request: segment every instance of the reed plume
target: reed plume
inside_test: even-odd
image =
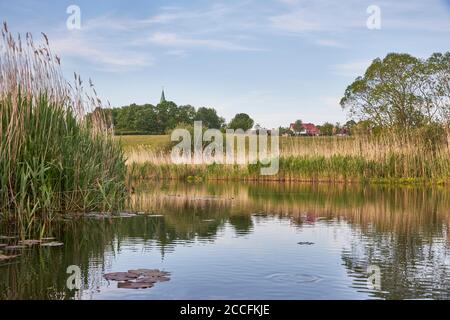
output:
[[[122,151],[112,139],[112,130],[102,112],[92,112],[102,108],[102,102],[97,96],[90,80],[86,91],[80,75],[74,74],[74,80],[71,84],[63,77],[60,65],[60,58],[52,52],[46,35],[42,33],[43,41],[36,45],[31,34],[27,33],[24,39],[13,36],[4,22],[0,43],[0,205],[3,217],[13,222],[22,234],[26,234],[37,221],[43,234],[47,225],[59,213],[72,212],[82,212],[94,210],[111,210],[118,207],[124,196],[125,164]],[[90,111],[91,117],[85,117]]]

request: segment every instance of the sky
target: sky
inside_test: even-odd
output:
[[[384,0],[229,0],[225,1],[205,0],[176,1],[112,0],[14,0],[0,0],[0,21],[6,21],[13,32],[19,33],[32,32],[36,40],[42,31],[49,36],[51,47],[61,58],[64,73],[69,77],[75,71],[85,79],[92,78],[99,95],[113,106],[121,106],[131,104],[158,103],[163,86],[167,97],[179,105],[189,104],[198,107],[215,107],[228,121],[237,113],[246,112],[259,124],[268,128],[286,126],[298,119],[319,124],[325,122],[346,122],[347,114],[338,104],[347,86],[366,69],[372,60],[392,52],[408,53],[424,59],[434,52],[450,51],[450,0]],[[75,4],[80,10],[80,28],[67,28],[67,20],[73,24],[73,12],[67,8]],[[369,28],[366,22],[374,17],[373,5],[380,9],[379,28]]]

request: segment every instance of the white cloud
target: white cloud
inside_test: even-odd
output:
[[[96,65],[100,69],[107,71],[120,71],[153,65],[153,59],[150,55],[137,52],[124,50],[110,45],[105,45],[100,42],[81,35],[73,36],[60,37],[52,40],[51,45],[55,53],[64,57],[75,57]]]
[[[271,16],[270,20],[274,28],[286,31],[293,32],[299,32],[320,31],[324,29],[320,21],[316,18],[311,16],[306,13],[302,12],[296,12],[272,17]]]
[[[358,60],[360,61],[355,61],[347,63],[339,64],[334,65],[332,68],[333,68],[333,72],[337,75],[348,77],[352,77],[356,78],[356,77],[364,75],[364,74],[366,70],[370,65],[372,61],[368,60]]]
[[[350,29],[358,29],[362,30],[366,29],[366,22],[369,16],[366,10],[368,6],[375,4],[370,0],[343,0],[339,1],[325,0],[303,0],[298,2],[289,0],[278,0],[289,4],[288,12],[273,16],[269,19],[273,28],[278,30],[297,33],[316,32],[332,32],[347,31]],[[374,3],[381,8],[382,29],[391,30],[406,30],[450,32],[450,13],[443,0],[430,0],[426,1],[416,0],[405,0],[391,1],[381,0]]]
[[[319,0],[305,0],[300,2],[296,5],[292,3],[289,7],[287,13],[273,16],[269,19],[274,29],[297,33],[333,31],[338,31],[350,27],[358,27],[365,28],[366,24],[366,7],[359,1],[351,0],[341,1]]]
[[[180,48],[187,47],[202,47],[212,49],[220,49],[232,51],[253,51],[258,50],[252,48],[239,45],[228,41],[212,39],[199,39],[187,37],[180,36],[175,33],[171,33],[157,32],[152,34],[148,40],[148,42],[159,45],[164,46],[176,47]]]

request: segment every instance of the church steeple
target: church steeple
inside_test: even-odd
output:
[[[160,101],[160,103],[166,102],[164,90],[164,89],[163,87]]]

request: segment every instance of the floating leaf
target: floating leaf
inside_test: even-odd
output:
[[[125,281],[137,279],[140,276],[138,275],[127,272],[115,272],[113,273],[109,273],[104,275],[105,279],[112,281]]]
[[[39,240],[30,240],[32,239],[28,240],[19,241],[19,244],[22,245],[31,246],[39,244],[43,241]]]
[[[137,282],[119,282],[117,286],[119,287],[117,288],[128,289],[145,289],[150,288],[154,286],[154,283],[150,282],[139,282],[135,281]]]
[[[105,279],[113,281],[118,281],[118,288],[129,289],[144,289],[153,287],[154,283],[169,281],[170,279],[169,277],[170,273],[168,272],[161,271],[157,269],[138,269],[136,270],[130,270],[127,272],[121,272],[109,273],[104,275]]]
[[[61,242],[52,241],[54,242],[51,242],[41,243],[40,246],[47,247],[55,247],[62,246],[65,244]]]

